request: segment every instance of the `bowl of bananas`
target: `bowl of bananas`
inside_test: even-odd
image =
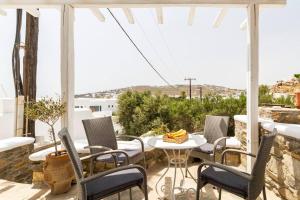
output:
[[[181,129],[175,132],[166,133],[163,137],[163,141],[166,142],[175,143],[179,144],[183,143],[188,140],[188,134],[186,130]]]

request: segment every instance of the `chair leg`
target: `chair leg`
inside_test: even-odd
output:
[[[143,189],[145,200],[148,200],[148,191],[147,184],[144,184],[144,188]]]
[[[119,192],[118,194],[118,200],[120,200],[121,199],[120,194]]]
[[[197,183],[196,196],[196,200],[200,200],[200,185],[201,184]]]
[[[221,200],[221,194],[222,190],[223,189],[219,188],[219,196],[218,200]]]
[[[266,200],[267,200],[266,194],[266,190],[264,185],[263,190],[263,199]]]
[[[147,169],[147,166],[145,154],[143,160],[144,168]]]
[[[132,200],[132,188],[129,189],[130,200]]]

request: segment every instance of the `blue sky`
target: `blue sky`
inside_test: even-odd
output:
[[[121,9],[111,9],[131,36],[144,53],[167,80],[173,84],[184,84],[184,77],[191,76],[197,79],[194,83],[201,84],[212,84],[244,89],[246,85],[247,53],[246,48],[246,32],[239,29],[239,25],[246,17],[246,9],[231,8],[220,27],[216,29],[212,27],[214,19],[220,9],[214,8],[203,8],[199,7],[197,12],[193,26],[187,26],[188,8],[164,8],[164,24],[160,25],[156,22],[155,14],[153,9],[132,9],[136,24],[132,25],[128,23]],[[102,10],[107,20],[103,23],[99,22],[88,9],[77,9],[75,14],[75,43],[76,93],[89,92],[138,85],[160,85],[164,84],[141,57],[121,31],[105,9]],[[300,72],[300,1],[294,0],[288,0],[288,4],[285,8],[263,9],[260,16],[260,84],[272,84],[279,80],[292,78],[293,74]],[[38,64],[38,96],[53,95],[60,92],[60,13],[56,10],[48,10],[42,9],[40,19],[40,30]],[[15,10],[7,10],[8,15],[0,18],[0,82],[10,96],[14,96],[11,68],[11,56],[15,30]]]

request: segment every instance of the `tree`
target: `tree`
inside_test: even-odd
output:
[[[25,48],[25,53],[23,63],[23,84],[24,88],[25,106],[26,107],[28,102],[35,101],[36,99],[36,88],[37,66],[37,59],[38,45],[39,23],[39,19],[38,17],[34,17],[31,15],[27,13],[26,18],[26,25]],[[26,118],[24,121],[24,128],[23,133],[25,134],[30,133],[32,137],[35,137],[35,121],[29,119],[27,124]]]
[[[21,35],[22,17],[22,9],[17,9],[16,14],[16,29],[15,40],[13,48],[12,59],[12,67],[13,75],[15,90],[15,97],[18,97],[19,95],[23,95],[23,87],[22,80],[20,72],[20,57],[19,50],[20,52]]]

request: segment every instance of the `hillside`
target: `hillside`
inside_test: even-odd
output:
[[[292,79],[287,81],[277,81],[277,83],[271,87],[271,92],[274,93],[286,93],[292,95],[294,94],[295,90],[300,89],[300,81],[295,78]]]
[[[104,91],[98,91],[100,92],[81,94],[75,96],[78,97],[111,97],[117,95],[123,92],[128,90],[140,92],[149,91],[154,94],[165,94],[169,96],[178,96],[184,91],[188,96],[189,94],[189,89],[188,85],[176,85],[175,87],[167,86],[135,86]],[[211,85],[207,85],[205,84],[203,85],[193,85],[192,88],[192,96],[194,97],[198,97],[200,96],[200,92],[199,88],[202,87],[202,95],[205,95],[209,93],[215,93],[223,96],[238,95],[242,92],[244,92],[244,90],[233,89],[220,86]]]

